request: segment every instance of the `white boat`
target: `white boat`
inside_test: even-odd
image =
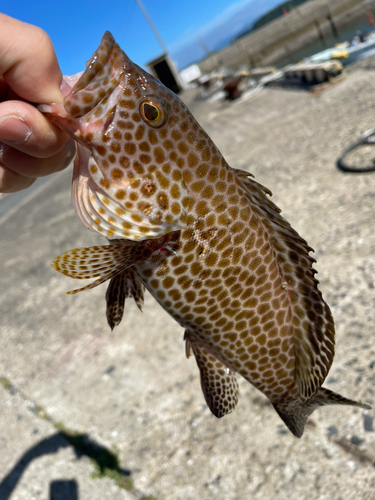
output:
[[[313,55],[303,60],[304,63],[314,63],[323,62],[334,59],[339,60],[344,65],[351,63],[363,57],[371,55],[375,53],[375,33],[371,33],[364,42],[360,42],[356,43],[354,38],[353,43],[345,42],[342,43]]]

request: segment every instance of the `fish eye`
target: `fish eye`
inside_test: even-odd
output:
[[[159,128],[166,122],[167,118],[166,106],[164,102],[157,98],[153,96],[149,96],[142,99],[140,104],[139,109],[141,117],[147,124],[154,128]]]

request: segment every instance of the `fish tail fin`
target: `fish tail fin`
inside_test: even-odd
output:
[[[310,399],[306,401],[296,400],[288,402],[273,403],[274,408],[292,433],[297,437],[302,437],[307,419],[317,407],[334,404],[355,406],[364,409],[371,409],[371,406],[346,398],[330,390],[321,387]]]

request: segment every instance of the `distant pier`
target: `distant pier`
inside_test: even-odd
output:
[[[252,67],[266,66],[272,64],[319,40],[324,40],[326,36],[337,33],[338,29],[362,16],[365,20],[366,12],[375,11],[375,0],[323,0],[311,0],[291,10],[287,15],[282,16],[248,35],[237,40],[223,50],[211,54],[198,64],[203,75],[207,74],[223,65],[235,68],[242,64],[246,64]]]

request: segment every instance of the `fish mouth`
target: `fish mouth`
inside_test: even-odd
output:
[[[74,118],[80,118],[90,113],[102,103],[108,109],[109,100],[111,95],[118,85],[123,74],[124,74],[127,62],[127,57],[116,42],[111,33],[107,31],[103,36],[99,46],[91,58],[86,64],[86,69],[81,76],[68,95],[64,98],[64,106],[68,114]]]

